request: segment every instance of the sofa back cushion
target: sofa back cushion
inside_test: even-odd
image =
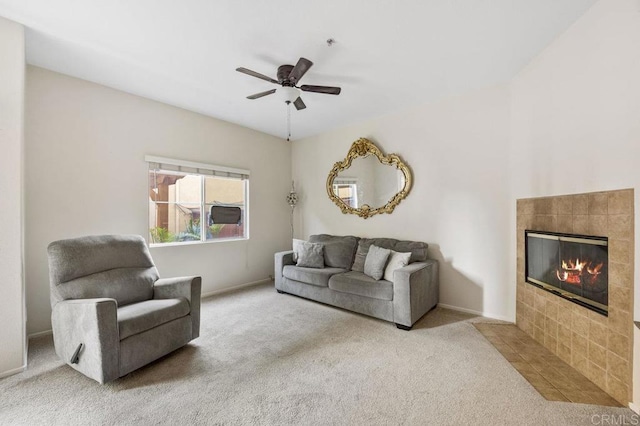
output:
[[[422,242],[412,241],[404,241],[388,238],[361,238],[359,241],[353,264],[351,268],[353,271],[364,272],[364,265],[369,249],[372,244],[382,248],[389,249],[398,252],[411,252],[409,263],[427,260],[427,252],[428,244]]]
[[[309,236],[309,242],[324,244],[324,262],[326,266],[346,269],[350,269],[354,258],[358,242],[358,238],[353,236],[335,236],[323,234]]]

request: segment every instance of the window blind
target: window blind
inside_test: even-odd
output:
[[[336,177],[333,182],[334,184],[345,185],[353,185],[357,184],[357,180],[356,178],[340,177]]]
[[[205,175],[232,178],[244,180],[249,179],[250,171],[248,170],[228,167],[195,162],[159,157],[146,155],[145,160],[149,166],[149,170],[161,170],[178,172],[192,174]]]

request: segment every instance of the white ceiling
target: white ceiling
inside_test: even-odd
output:
[[[27,26],[27,59],[28,63],[225,120],[281,137],[286,137],[286,106],[274,95],[248,101],[245,96],[278,87],[267,82],[236,72],[235,68],[242,66],[275,78],[277,66],[295,63],[302,55],[315,63],[299,84],[342,86],[342,94],[338,96],[302,93],[308,109],[292,112],[292,139],[299,139],[369,118],[483,87],[507,81],[547,45],[581,16],[596,0],[341,0],[314,1],[310,0],[135,0],[0,0],[0,15]],[[337,41],[332,47],[327,47],[326,40],[331,37]]]

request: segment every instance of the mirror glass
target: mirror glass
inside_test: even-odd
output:
[[[330,172],[327,181],[327,191],[330,199],[345,213],[355,214],[365,219],[379,213],[392,213],[394,209],[407,195],[412,185],[412,177],[409,169],[396,154],[385,155],[371,141],[361,138],[353,143],[345,159],[336,163]]]
[[[333,182],[333,188],[334,194],[350,207],[356,209],[360,208],[365,204],[374,208],[386,205],[398,192],[402,190],[405,184],[404,174],[396,168],[390,165],[383,165],[373,154],[368,156],[355,158],[349,168],[339,172]]]

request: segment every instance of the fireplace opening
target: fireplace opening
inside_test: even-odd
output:
[[[573,302],[579,304],[606,316],[608,315],[608,238],[604,237],[567,234],[529,230],[525,230],[525,276],[528,283],[535,285]]]

